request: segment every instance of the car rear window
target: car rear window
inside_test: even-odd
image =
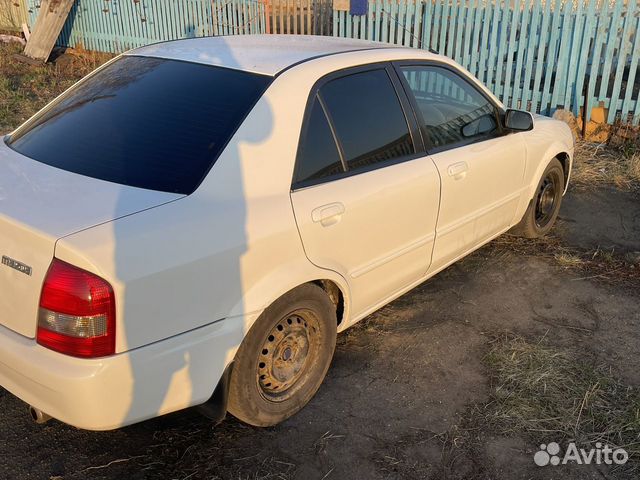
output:
[[[229,140],[271,81],[272,77],[224,68],[187,62],[146,57],[124,56],[78,84],[14,133],[8,142],[9,146],[20,153],[37,161],[78,174],[130,186],[162,191],[189,194],[195,190],[211,168]]]

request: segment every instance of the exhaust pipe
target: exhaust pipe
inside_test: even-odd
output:
[[[33,420],[38,424],[43,424],[50,420],[52,417],[38,409],[32,406],[29,407],[29,412]]]

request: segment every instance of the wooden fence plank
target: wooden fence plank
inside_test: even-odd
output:
[[[514,84],[512,92],[512,101],[511,105],[517,108],[526,109],[526,105],[522,105],[522,78],[524,69],[528,67],[524,64],[528,35],[527,29],[529,22],[532,5],[531,0],[524,0],[521,23],[520,23],[516,49],[516,64],[514,80]]]
[[[375,9],[375,3],[371,2],[370,1],[368,6],[367,13],[367,24],[366,39],[371,40],[373,39],[373,17]]]
[[[457,34],[458,16],[459,11],[458,6],[458,0],[453,0],[449,10],[448,35],[446,42],[446,55],[451,58],[454,58],[455,54],[455,50]]]
[[[640,16],[634,20],[635,24],[633,48],[631,54],[632,57],[629,68],[629,76],[626,85],[621,114],[623,119],[628,116],[631,111],[632,113],[632,101],[633,85],[635,85],[640,54]],[[640,104],[640,100],[636,103]]]
[[[513,105],[511,98],[512,92],[511,85],[511,81],[513,73],[513,58],[516,51],[515,48],[516,41],[517,25],[521,16],[521,8],[522,8],[520,0],[515,0],[515,4],[512,10],[512,16],[510,24],[509,40],[508,44],[504,88],[502,94],[502,102],[509,107]]]
[[[411,0],[407,0],[409,1],[403,2],[405,6],[403,25],[404,23],[404,36],[402,44],[405,46],[411,46],[412,33],[411,31],[412,27],[413,3]]]
[[[630,44],[629,40],[631,32],[631,26],[636,23],[634,13],[635,15],[636,2],[629,2],[624,16],[624,25],[619,47],[615,72],[615,77],[611,97],[611,102],[609,107],[608,120],[610,124],[615,120],[618,108],[618,102],[623,74],[627,65],[627,57]]]
[[[540,2],[534,1],[531,17],[530,27],[528,33],[528,38],[526,55],[525,60],[525,71],[523,89],[520,96],[523,109],[529,109],[529,103],[532,99],[531,97],[532,92],[531,87],[532,77],[537,65],[535,62],[535,54],[536,52],[535,45],[540,43],[539,32],[539,25],[541,21],[541,6]]]
[[[422,39],[422,48],[428,49],[431,45],[432,23],[433,8],[434,6],[432,0],[423,0],[423,11],[422,20],[423,24]]]
[[[474,19],[473,26],[473,38],[471,46],[471,59],[470,70],[475,76],[478,71],[478,57],[480,46],[479,44],[482,18],[482,12],[480,0],[478,0],[476,6]]]
[[[449,10],[450,4],[448,0],[444,1],[441,1],[442,7],[441,17],[440,32],[437,50],[446,56],[447,31],[449,16]]]
[[[562,15],[562,0],[555,0],[552,10],[552,15],[551,30],[548,51],[545,62],[546,65],[552,65],[556,64],[557,53],[560,22]],[[545,72],[545,77],[540,107],[539,106],[541,112],[547,112],[549,107],[549,103],[551,95],[551,81],[553,77],[552,71]]]
[[[474,8],[474,0],[463,0],[466,6],[463,37],[463,46],[462,65],[469,70],[470,64],[473,30],[473,19],[475,15],[475,9],[477,5]]]
[[[0,10],[0,29],[18,32],[22,32],[22,24],[28,23],[28,8],[26,0],[6,0],[3,4],[4,10]]]
[[[496,73],[496,67],[497,49],[496,44],[498,36],[500,17],[500,15],[503,10],[502,4],[498,1],[494,7],[491,22],[491,33],[489,41],[489,46],[490,46],[487,59],[487,65],[486,80],[487,84],[492,85],[495,73]]]
[[[614,49],[619,45],[618,36],[618,28],[621,18],[623,2],[619,1],[615,3],[615,7],[610,18],[609,26],[608,39],[605,52],[603,70],[598,98],[601,102],[607,100],[607,95],[610,79],[610,73],[612,62]]]
[[[477,76],[482,82],[486,82],[486,70],[487,54],[490,48],[486,48],[489,46],[489,33],[491,26],[492,10],[495,9],[495,5],[490,1],[486,6],[483,13],[484,17],[481,26],[482,30],[481,41],[479,45],[479,62],[477,72]]]
[[[438,46],[439,34],[442,22],[441,20],[442,6],[441,2],[436,1],[433,12],[433,17],[430,42],[429,44],[432,49],[438,50]]]
[[[373,36],[372,40],[376,41],[380,41],[382,32],[381,31],[381,26],[383,22],[382,4],[381,0],[376,0],[375,3],[374,25],[373,30]]]
[[[591,43],[593,36],[595,24],[594,20],[595,14],[596,0],[586,0],[587,5],[584,11],[584,20],[581,35],[581,41],[579,47],[579,58],[589,58],[591,47]],[[586,61],[579,61],[576,70],[575,87],[573,93],[573,98],[565,101],[565,104],[571,104],[574,115],[578,116],[580,108],[580,103],[584,96],[584,85],[587,63]]]
[[[422,8],[422,0],[414,0],[413,5],[413,37],[412,41],[411,46],[418,48],[422,47],[421,43],[420,34],[421,30]]]
[[[505,47],[507,43],[507,37],[508,27],[510,20],[511,10],[505,6],[501,11],[500,20],[500,27],[499,38],[497,48],[495,71],[494,92],[498,98],[502,98],[503,92],[502,77],[503,79],[505,60]]]
[[[635,124],[638,124],[640,120],[640,95],[636,101],[636,103],[635,108],[633,114],[633,120]],[[637,56],[637,51],[636,54]]]
[[[599,14],[596,32],[594,40],[594,51],[589,70],[586,100],[587,118],[590,118],[594,102],[595,90],[599,75],[601,63],[601,54],[603,50],[603,45],[608,37],[609,15],[609,2],[601,1],[601,8]]]
[[[389,31],[388,42],[396,44],[397,12],[398,14],[398,1],[392,0],[389,4],[388,14],[389,22]]]
[[[563,10],[562,24],[556,67],[555,83],[551,97],[551,105],[549,113],[557,106],[559,101],[562,101],[567,83],[566,68],[571,52],[571,28],[573,4],[570,2],[565,2]]]

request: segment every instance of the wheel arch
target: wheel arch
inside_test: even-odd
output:
[[[334,305],[336,310],[337,325],[339,326],[343,324],[345,309],[345,296],[339,285],[333,281],[328,279],[313,280],[311,283],[318,285],[324,290]]]
[[[543,160],[539,163],[535,172],[530,181],[528,198],[532,199],[536,188],[545,170],[552,161],[556,158],[561,163],[564,173],[564,180],[565,182],[563,195],[566,192],[572,166],[572,159],[566,148],[558,142],[550,146],[542,157]]]
[[[315,284],[324,290],[336,308],[336,313],[339,328],[347,324],[350,312],[351,299],[349,285],[342,276],[331,270],[321,269],[310,263],[297,260],[291,263],[282,264],[277,270],[271,272],[250,286],[244,293],[243,297],[230,312],[229,317],[245,317],[244,330],[246,334],[263,310],[287,293],[305,284]]]
[[[570,176],[571,168],[571,162],[572,160],[568,152],[563,151],[556,154],[555,158],[559,160],[562,166],[564,174],[564,193],[566,193]]]

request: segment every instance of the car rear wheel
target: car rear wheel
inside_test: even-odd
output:
[[[313,284],[306,284],[289,292],[275,302],[264,311],[246,336],[236,356],[230,382],[228,411],[237,418],[249,424],[262,427],[271,426],[281,422],[295,414],[308,403],[318,390],[328,370],[335,350],[337,321],[335,307],[323,289]]]
[[[557,218],[562,200],[564,188],[564,173],[562,165],[558,159],[553,159],[546,168],[539,182],[534,196],[523,218],[519,224],[512,229],[513,234],[529,238],[538,238],[547,234],[553,226]]]

